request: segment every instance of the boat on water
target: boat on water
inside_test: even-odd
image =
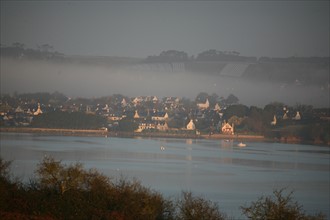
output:
[[[246,147],[246,144],[242,142],[241,141],[240,143],[236,145],[239,147]]]

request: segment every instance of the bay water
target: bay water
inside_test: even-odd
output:
[[[273,190],[285,188],[285,193],[293,192],[294,200],[298,201],[309,214],[314,214],[320,211],[330,217],[330,146],[314,146],[310,145],[256,142],[247,142],[245,147],[238,147],[238,142],[231,140],[187,139],[157,138],[133,138],[58,136],[22,133],[0,133],[0,156],[5,160],[12,160],[11,173],[23,181],[27,181],[34,178],[34,171],[38,163],[46,156],[51,156],[65,164],[79,162],[83,164],[86,169],[95,168],[104,174],[114,179],[125,178],[129,180],[136,178],[145,186],[160,192],[167,198],[178,198],[182,191],[190,191],[195,195],[218,203],[220,210],[237,219],[245,218],[241,213],[240,206],[246,206],[261,196],[272,195]]]

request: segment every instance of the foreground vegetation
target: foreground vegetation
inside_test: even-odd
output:
[[[122,179],[114,181],[93,169],[86,171],[81,163],[66,165],[50,157],[45,157],[38,165],[35,172],[36,176],[28,185],[16,180],[11,180],[9,170],[10,163],[0,159],[0,219],[112,219],[116,220],[145,219],[212,220],[232,219],[219,210],[218,204],[200,197],[195,197],[189,192],[182,192],[181,196],[174,200],[166,199],[159,193],[143,186],[136,180],[129,181]],[[243,214],[249,219],[303,219],[325,219],[325,215],[319,214],[312,216],[306,215],[299,204],[292,199],[292,193],[283,196],[283,190],[274,190],[274,197],[261,197],[256,202],[252,202],[250,206],[241,207]]]

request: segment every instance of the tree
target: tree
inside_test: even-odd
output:
[[[209,98],[209,94],[205,92],[201,92],[196,96],[195,101],[198,103],[202,103],[207,102],[205,101]]]
[[[168,50],[166,51],[162,51],[159,56],[147,56],[149,57],[145,60],[148,62],[183,62],[188,61],[189,57],[187,53],[182,51],[172,50]]]
[[[234,116],[233,116],[228,119],[228,123],[230,124],[234,124],[236,126],[242,125],[240,124],[243,122],[244,118],[237,117],[235,114]]]
[[[21,49],[24,49],[25,45],[22,43],[16,42],[11,45],[15,48]]]
[[[217,60],[217,57],[220,51],[219,51],[212,49],[213,50],[208,50],[198,54],[196,59],[202,61],[213,61]]]
[[[183,192],[182,195],[182,199],[177,202],[178,214],[177,219],[182,220],[222,220],[226,219],[226,215],[225,214],[220,212],[217,203],[213,203],[200,197],[193,197],[192,193],[190,192]]]
[[[38,165],[36,170],[37,180],[41,188],[45,188],[54,190],[63,194],[70,190],[94,190],[105,189],[111,185],[109,178],[92,169],[88,171],[84,170],[82,163],[75,163],[68,166],[62,164],[62,162],[51,157],[46,156]]]
[[[96,115],[85,114],[84,112],[70,112],[54,111],[46,113],[42,114],[37,116],[39,117],[34,117],[34,118],[31,125],[34,127],[53,128],[57,128],[78,129],[98,129],[106,125],[106,119],[100,116]]]
[[[48,44],[42,44],[44,45],[39,45],[37,46],[40,51],[44,53],[48,53],[53,51],[54,49],[54,47]]]
[[[164,60],[167,61],[187,61],[188,59],[188,54],[182,51],[170,50],[166,51],[164,51],[160,53],[159,57]]]
[[[210,96],[209,97],[210,106],[212,106],[212,109],[216,104],[217,102],[218,104],[219,96],[215,93],[214,93]]]
[[[235,95],[231,94],[227,97],[226,102],[227,105],[237,104],[239,101],[239,100]]]
[[[240,105],[232,105],[228,107],[227,108],[224,113],[224,118],[228,120],[230,118],[233,116],[238,116],[236,117],[242,118],[248,115],[248,110],[249,110],[247,106],[239,104]]]
[[[273,190],[274,197],[269,196],[265,197],[264,196],[260,197],[257,201],[251,203],[251,205],[246,207],[242,206],[241,208],[244,215],[251,219],[261,219],[284,220],[293,220],[300,219],[304,220],[311,219],[317,219],[321,220],[326,219],[324,215],[320,213],[314,216],[306,215],[302,209],[302,206],[298,204],[298,202],[293,201],[292,192],[286,195],[283,195],[284,189],[279,190]]]
[[[0,178],[8,178],[9,176],[9,168],[11,164],[11,162],[9,161],[4,161],[0,156]]]
[[[126,117],[119,121],[118,131],[119,129],[119,131],[123,131],[132,132],[138,128],[138,123],[136,122],[132,119],[128,117]]]

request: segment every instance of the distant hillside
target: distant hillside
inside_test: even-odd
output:
[[[305,85],[315,85],[326,86],[329,81],[329,61],[325,62],[290,62],[286,61],[250,62],[224,61],[188,61],[184,62],[167,62],[141,63],[137,62],[132,69],[137,70],[141,72],[146,71],[153,71],[154,73],[179,72],[186,72],[194,74],[203,74],[222,77],[244,78],[250,80],[259,81],[257,80],[288,84]]]
[[[1,57],[23,60],[41,60],[53,62],[84,64],[90,65],[117,66],[134,65],[142,61],[142,59],[136,58],[127,57],[105,56],[93,56],[71,55],[67,55],[58,52],[53,49],[53,47],[47,44],[39,46],[38,45],[38,49],[24,48],[24,44],[15,43],[11,46],[5,47],[0,47]]]
[[[298,85],[323,85],[329,82],[329,61],[321,63],[303,62],[259,62],[254,64],[250,64],[244,73],[243,77],[251,79],[256,79],[287,83],[294,83]]]
[[[101,66],[115,68],[129,68],[125,70],[136,72],[148,72],[165,74],[169,72],[182,72],[214,75],[214,76],[243,78],[251,80],[259,80],[286,84],[307,85],[315,85],[327,87],[329,82],[329,57],[299,57],[277,58],[262,57],[258,59],[255,57],[241,56],[237,51],[225,52],[214,50],[205,51],[199,54],[195,58],[182,51],[171,50],[162,52],[157,56],[150,56],[145,59],[140,58],[105,56],[79,56],[81,55],[69,56],[65,55],[54,50],[52,46],[45,44],[40,46],[36,49],[25,49],[23,44],[15,43],[11,46],[7,47],[1,47],[1,57],[8,57],[14,59],[37,60],[44,60],[52,62],[68,63],[88,65]]]

